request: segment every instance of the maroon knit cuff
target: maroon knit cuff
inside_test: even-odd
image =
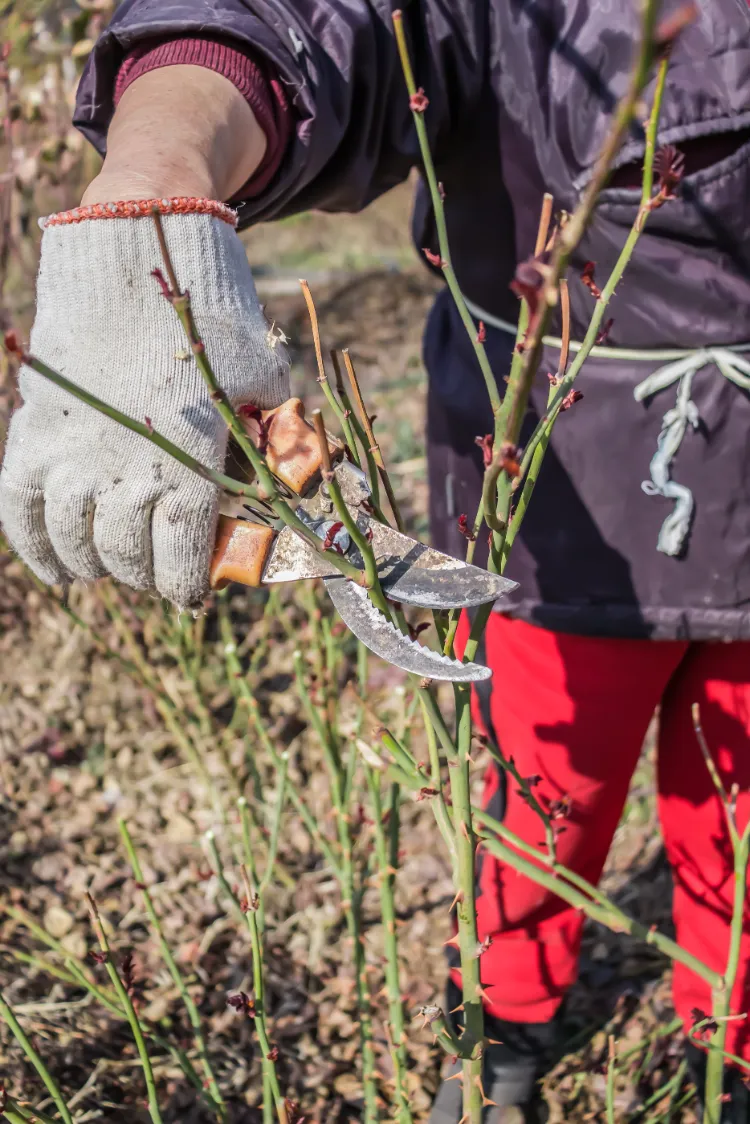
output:
[[[233,198],[237,200],[256,197],[264,191],[281,164],[292,130],[292,119],[289,104],[280,81],[274,73],[268,73],[261,62],[252,58],[236,45],[212,39],[180,38],[158,41],[150,40],[129,52],[121,64],[116,80],[114,99],[116,106],[127,88],[144,73],[172,65],[198,65],[214,71],[229,79],[250,105],[266,137],[267,145],[263,160],[251,178]]]

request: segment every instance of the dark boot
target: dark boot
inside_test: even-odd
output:
[[[750,1124],[750,1091],[743,1080],[743,1072],[734,1066],[727,1065],[724,1072],[723,1093],[728,1098],[723,1105],[720,1118],[721,1124]],[[689,1076],[696,1086],[702,1114],[704,1100],[707,1054],[693,1043],[688,1041],[685,1048]]]
[[[526,1024],[497,1019],[485,1014],[485,1035],[499,1044],[487,1044],[483,1057],[483,1087],[486,1096],[499,1107],[488,1107],[484,1114],[485,1124],[543,1124],[547,1116],[537,1085],[550,1066],[560,1039],[558,1018],[546,1023]],[[463,1093],[461,1080],[444,1079],[438,1090],[429,1119],[429,1124],[458,1124],[463,1114]],[[452,984],[449,989],[448,1003],[455,1007],[460,1001],[460,995]],[[452,1067],[448,1077],[460,1070],[460,1060]]]

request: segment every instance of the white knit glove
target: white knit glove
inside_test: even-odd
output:
[[[19,377],[23,405],[12,418],[0,480],[0,519],[7,537],[20,556],[45,583],[68,583],[75,578],[93,580],[108,573],[135,588],[154,590],[181,607],[197,607],[205,596],[219,501],[217,489],[139,435],[125,429],[24,367]],[[138,420],[146,420],[195,458],[216,470],[223,467],[228,434],[201,378],[177,316],[150,273],[163,265],[151,217],[112,217],[70,222],[88,208],[46,220],[37,290],[37,313],[30,341],[30,352],[81,386]],[[220,384],[234,405],[277,406],[289,396],[288,362],[282,347],[272,344],[245,253],[226,209],[211,205],[224,219],[209,213],[167,213],[162,221],[179,285],[190,292],[196,325]]]

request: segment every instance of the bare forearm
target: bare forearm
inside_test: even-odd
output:
[[[177,64],[144,74],[125,91],[116,111],[108,135],[108,152],[101,172],[91,183],[81,199],[84,205],[115,200],[184,195],[228,200],[252,175],[265,155],[266,139],[249,104],[227,78],[206,68]]]

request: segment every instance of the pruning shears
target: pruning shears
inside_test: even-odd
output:
[[[348,627],[372,652],[405,671],[432,679],[469,682],[489,678],[491,669],[476,663],[462,663],[423,646],[399,631],[370,601],[365,588],[341,574],[329,560],[292,529],[274,521],[256,522],[251,508],[230,500],[222,508],[210,574],[212,588],[220,588],[232,581],[254,587],[320,577],[339,614]],[[329,455],[344,502],[359,528],[370,541],[375,555],[381,587],[388,598],[401,603],[435,609],[468,608],[492,601],[516,588],[517,583],[455,559],[374,519],[369,501],[371,493],[366,474],[345,458],[344,446],[328,434]],[[297,500],[296,514],[328,547],[336,550],[361,570],[364,566],[361,555],[340,522],[323,475],[322,452],[317,433],[306,420],[302,401],[294,397],[274,410],[264,411],[245,425],[256,445],[262,443],[269,469]]]

